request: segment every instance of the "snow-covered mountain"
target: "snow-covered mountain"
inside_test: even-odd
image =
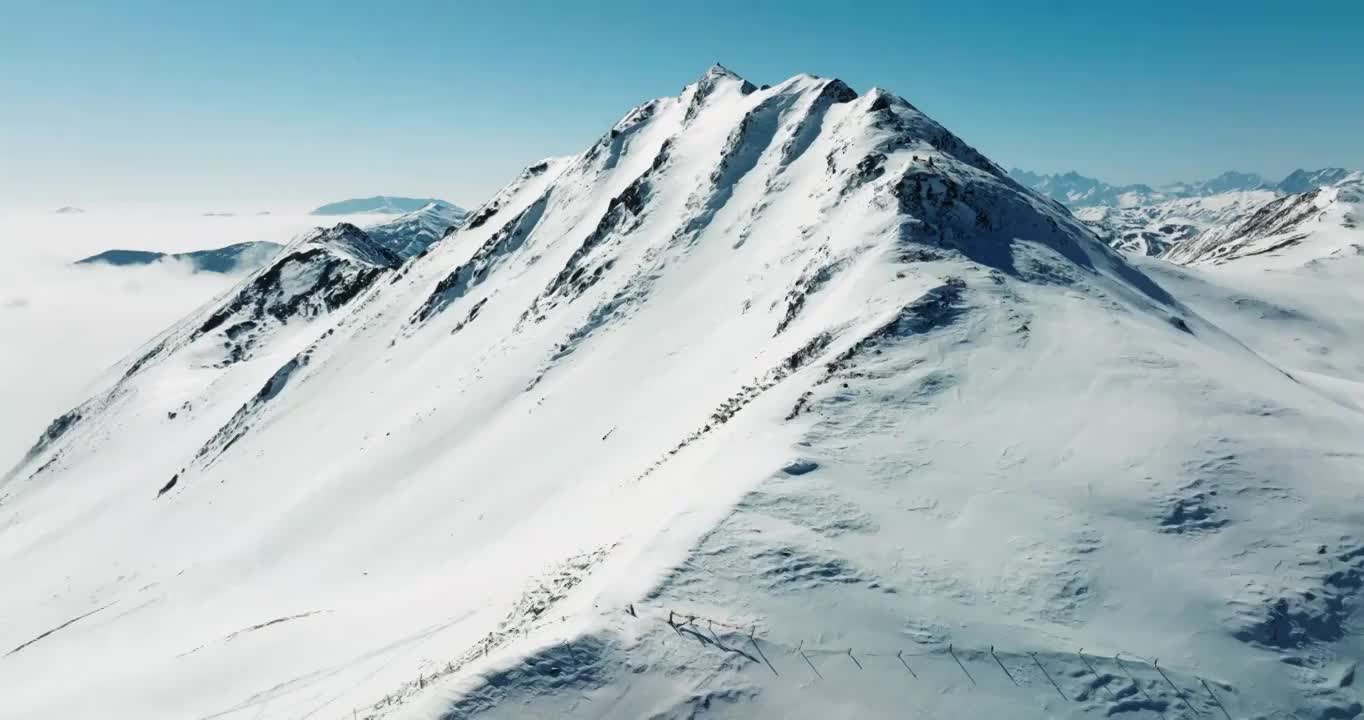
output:
[[[1293,172],[1277,185],[1275,189],[1287,194],[1302,193],[1343,182],[1351,175],[1351,171],[1341,168],[1322,168],[1324,169],[1310,170],[1300,169]]]
[[[56,214],[64,214],[68,215],[83,214],[87,211],[81,208],[73,206],[64,206],[58,208],[53,212]]]
[[[1019,182],[1030,188],[1070,207],[1082,207],[1095,206],[1118,207],[1148,204],[1168,199],[1170,195],[1143,184],[1116,186],[1097,179],[1081,175],[1073,171],[1060,174],[1040,174],[1016,168],[1010,170],[1010,175]]]
[[[1257,174],[1235,171],[1227,171],[1213,178],[1194,182],[1181,182],[1163,186],[1162,191],[1178,197],[1204,197],[1226,193],[1243,192],[1270,189],[1273,185]]]
[[[1151,204],[1126,207],[1102,206],[1079,207],[1073,210],[1076,217],[1092,227],[1098,235],[1110,245],[1125,252],[1154,256],[1160,255],[1178,243],[1191,239],[1209,229],[1233,222],[1279,197],[1278,193],[1264,189],[1227,192],[1204,197],[1180,198]]]
[[[1314,171],[1297,170],[1279,184],[1266,184],[1257,174],[1227,173],[1207,182],[1165,187],[1158,193],[1125,203],[1096,204],[1074,207],[1075,216],[1088,224],[1110,245],[1125,252],[1161,257],[1177,245],[1186,247],[1220,245],[1231,227],[1246,222],[1256,224],[1255,215],[1275,202],[1275,207],[1297,202],[1286,197],[1306,194],[1338,184],[1351,184],[1351,174],[1336,168]],[[1188,258],[1193,257],[1182,251],[1170,257]]]
[[[1275,198],[1238,215],[1234,220],[1216,226],[1172,247],[1163,255],[1165,259],[1182,264],[1219,263],[1253,257],[1273,263],[1303,263],[1344,252],[1357,253],[1364,249],[1364,231],[1359,226],[1364,217],[1364,173],[1356,172],[1345,176],[1332,185]]]
[[[264,241],[250,241],[212,249],[175,253],[142,250],[112,249],[75,261],[79,264],[97,264],[118,266],[147,265],[163,261],[184,262],[196,271],[231,273],[252,271],[270,262],[282,246],[276,243]],[[401,260],[418,254],[463,222],[468,212],[445,202],[435,201],[417,210],[365,228],[364,233],[370,241],[392,252]]]
[[[324,205],[312,211],[312,215],[349,215],[369,213],[382,214],[404,214],[418,211],[427,206],[436,203],[453,207],[450,203],[432,198],[413,198],[390,196],[372,196],[374,197],[350,199]]]
[[[168,261],[185,263],[197,272],[232,273],[252,271],[267,263],[280,251],[281,245],[265,241],[250,241],[212,249],[175,253],[152,251],[117,249],[108,250],[77,260],[75,264],[92,265],[139,266]]]
[[[1260,318],[1225,307],[1205,285],[1127,262],[1059,204],[1033,192],[899,96],[804,74],[763,89],[716,65],[680,93],[635,107],[584,153],[533,165],[426,253],[406,263],[351,225],[299,238],[263,269],[117,367],[94,398],[54,421],[0,487],[0,570],[7,579],[0,636],[5,716],[134,718],[893,717],[909,707],[930,718],[1195,717],[1225,709],[1237,717],[1349,717],[1361,711],[1354,680],[1364,568],[1358,476],[1364,369],[1290,346]],[[1299,337],[1364,337],[1364,318],[1304,311],[1289,316]],[[1236,335],[1169,293],[1164,282],[1196,289]]]
[[[469,213],[463,209],[442,201],[432,201],[418,210],[401,215],[387,222],[367,227],[366,232],[370,238],[405,258],[419,254],[464,222]]]

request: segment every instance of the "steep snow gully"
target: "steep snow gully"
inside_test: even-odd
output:
[[[745,717],[1142,718],[1349,718],[1362,712],[1355,674],[1364,566],[1360,480],[1364,362],[1343,350],[1330,358],[1274,344],[1276,316],[1222,303],[1235,292],[1124,260],[1060,205],[1018,185],[1003,170],[898,96],[805,75],[761,89],[717,65],[679,94],[636,107],[586,152],[533,165],[452,232],[406,262],[351,225],[314,232],[110,372],[99,394],[54,422],[0,487],[2,717],[198,718]],[[1301,338],[1364,337],[1358,312],[1330,318],[1277,298]],[[1329,272],[1348,279],[1364,258],[1339,256]]]

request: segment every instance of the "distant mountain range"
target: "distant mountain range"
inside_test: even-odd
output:
[[[375,196],[366,198],[349,199],[324,205],[312,211],[311,215],[343,215],[368,213],[385,214],[399,214],[417,211],[430,204],[437,203],[451,207],[458,207],[445,201],[432,198],[415,198],[391,196]]]
[[[1315,170],[1297,170],[1276,184],[1255,173],[1229,171],[1209,179],[1193,182],[1174,183],[1155,187],[1144,184],[1116,185],[1072,171],[1060,174],[1041,174],[1015,168],[1009,172],[1015,180],[1070,207],[1134,207],[1183,198],[1203,197],[1230,192],[1265,190],[1288,194],[1308,191],[1336,183],[1348,175],[1349,171],[1342,168],[1327,168]]]
[[[1207,181],[1169,186],[1156,191],[1144,186],[1113,187],[1075,174],[1044,176],[1014,170],[1014,178],[1036,183],[1035,189],[1051,197],[1061,194],[1071,199],[1071,212],[1109,245],[1125,252],[1159,257],[1183,264],[1208,262],[1217,263],[1254,255],[1295,255],[1329,255],[1360,244],[1357,232],[1360,198],[1364,193],[1364,174],[1336,168],[1296,171],[1279,183],[1268,183],[1252,173],[1226,173]]]
[[[78,207],[70,206],[63,206],[54,211],[55,214],[82,214],[86,211]]]
[[[239,243],[219,248],[180,253],[119,249],[110,250],[76,261],[79,265],[144,266],[168,260],[187,263],[197,272],[230,273],[252,270],[264,264],[276,255],[282,246],[276,243],[260,241]]]

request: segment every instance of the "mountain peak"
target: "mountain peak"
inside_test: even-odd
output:
[[[1294,171],[1278,184],[1277,189],[1289,194],[1305,192],[1338,182],[1346,177],[1349,173],[1347,169],[1336,167],[1329,167],[1312,170],[1304,169],[1298,169]]]
[[[738,83],[741,93],[748,94],[756,90],[756,86],[730,69],[716,62],[708,68],[698,79],[694,84],[697,88],[697,96],[703,98],[707,96],[722,84],[731,83]]]
[[[322,248],[350,260],[374,267],[385,268],[394,268],[402,264],[402,258],[394,252],[373,240],[365,231],[350,223],[341,222],[330,228],[318,228],[296,240],[297,247],[313,246]]]
[[[714,78],[728,78],[738,80],[743,80],[743,78],[725,66],[717,62],[711,65],[703,74],[700,79],[703,80]]]

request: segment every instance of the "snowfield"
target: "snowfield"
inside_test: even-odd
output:
[[[425,253],[406,261],[351,224],[313,232],[114,367],[91,398],[54,421],[0,488],[0,677],[6,678],[0,716],[134,718],[697,718],[702,717],[1197,718],[1356,718],[1364,553],[1360,438],[1364,436],[1364,256],[1349,252],[1193,267],[1121,256],[1057,202],[1039,196],[898,96],[803,74],[762,90],[717,65],[679,94],[635,107],[583,154],[536,163]]]

